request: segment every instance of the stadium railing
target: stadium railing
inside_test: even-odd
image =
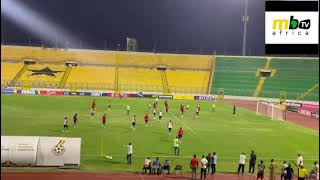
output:
[[[33,81],[21,81],[19,80],[14,82],[11,80],[1,80],[1,88],[8,87],[11,82],[13,87],[30,88],[58,88],[60,82],[55,82]],[[106,83],[96,83],[74,82],[66,82],[65,89],[75,90],[79,89],[84,90],[109,90],[114,91],[114,84]],[[163,92],[163,86],[149,85],[135,84],[137,85],[131,84],[119,84],[120,91],[145,92]],[[206,88],[188,86],[190,87],[174,86],[169,86],[171,93],[180,94],[178,93],[191,94],[206,94]],[[230,90],[230,89],[226,92],[224,92],[224,95],[231,95],[236,94],[245,96],[249,92],[245,90],[236,89]],[[260,94],[259,97],[274,98],[279,98],[280,94],[280,91],[277,97],[274,91],[266,91]],[[302,100],[306,100],[317,101],[319,100],[319,93],[311,93]],[[299,93],[287,92],[291,97],[297,97],[300,95]],[[219,94],[215,90],[212,94]]]
[[[5,80],[1,80],[1,88],[3,88],[8,87],[11,83],[12,87],[31,88],[58,88],[59,84],[59,82],[55,82],[35,81],[23,81],[17,80],[19,81]],[[106,83],[96,83],[74,82],[66,82],[64,89],[77,90],[109,90],[113,91],[114,89],[114,84]],[[163,92],[163,86],[136,84],[119,84],[119,87],[120,91],[151,92]],[[169,87],[172,93],[196,94],[205,94],[206,92],[206,88],[199,87],[171,86]]]

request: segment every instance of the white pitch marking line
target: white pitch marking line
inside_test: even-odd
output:
[[[187,156],[167,156],[151,155],[136,155],[132,157],[142,158],[146,158],[148,156],[152,157],[167,158],[172,158],[170,157],[179,158],[192,158],[193,155]],[[258,159],[277,159],[281,160],[279,159],[291,160],[295,160],[297,159],[284,158],[272,157],[274,158],[268,157],[263,157]],[[219,159],[239,159],[239,157],[232,157],[227,156],[223,157],[219,157]],[[92,156],[93,157],[97,157],[101,155],[80,155],[86,157]],[[124,155],[110,155],[116,157],[122,157],[126,155]],[[303,159],[307,161],[312,161],[318,158],[313,158],[315,159]]]
[[[197,134],[196,132],[191,129],[193,128],[191,128],[182,121],[175,115],[171,112],[169,112],[173,117],[174,115],[174,119],[175,118],[181,123],[189,129],[192,133]]]

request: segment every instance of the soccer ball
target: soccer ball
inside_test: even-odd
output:
[[[109,159],[112,159],[112,156],[110,156]]]
[[[65,150],[65,147],[63,145],[59,144],[57,144],[57,146],[56,144],[52,150],[53,152],[54,153],[59,156],[60,155],[64,154]]]
[[[107,154],[106,157],[106,159],[109,159],[110,158]]]

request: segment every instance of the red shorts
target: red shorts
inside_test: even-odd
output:
[[[257,178],[262,178],[263,180],[264,176],[264,173],[262,172],[258,172],[257,174]]]

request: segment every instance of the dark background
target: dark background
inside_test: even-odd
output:
[[[99,49],[116,49],[118,42],[121,46],[121,50],[125,50],[126,46],[126,37],[135,37],[138,41],[139,47],[139,51],[153,51],[155,42],[156,52],[213,54],[214,49],[217,54],[238,55],[242,54],[243,23],[241,18],[244,14],[245,0],[88,0],[84,1],[76,0],[20,0],[19,2],[53,22],[59,25],[83,42],[82,48]],[[265,4],[264,0],[248,0],[248,15],[250,16],[247,28],[247,47],[246,51],[247,55],[264,55],[264,18]],[[41,46],[41,39],[37,34],[33,34],[26,29],[19,26],[6,17],[1,12],[1,39],[3,44],[9,44],[28,45],[30,40],[32,45]],[[79,43],[70,44],[69,47],[76,48],[80,48],[80,40]],[[47,46],[55,46],[48,43]]]

